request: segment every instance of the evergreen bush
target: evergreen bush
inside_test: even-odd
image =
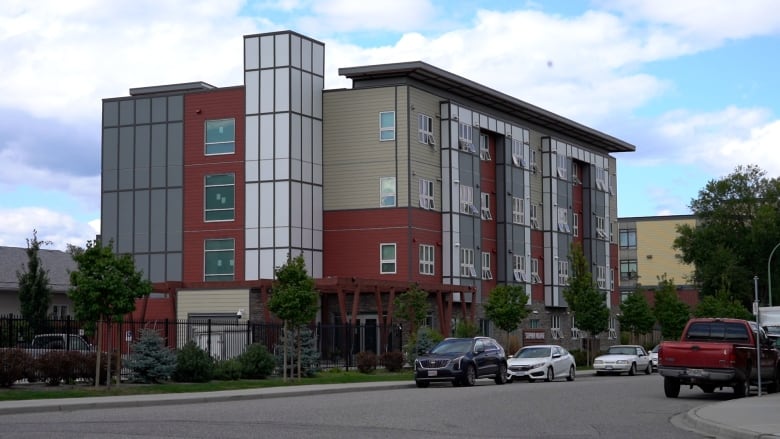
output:
[[[158,332],[152,329],[142,329],[139,339],[131,347],[131,353],[125,365],[132,373],[132,381],[147,383],[159,383],[169,380],[176,366],[177,358],[173,351],[167,347],[163,338]]]
[[[240,380],[242,377],[242,365],[237,358],[233,358],[217,362],[215,366],[213,379],[218,380],[226,381],[233,380]]]
[[[364,352],[359,352],[356,356],[357,367],[359,372],[367,374],[372,373],[376,370],[377,362],[377,356],[373,352],[367,351],[362,351]]]
[[[274,372],[275,365],[275,361],[273,356],[264,345],[256,343],[248,346],[245,352],[240,355],[237,359],[240,365],[241,378],[249,379],[264,379]]]
[[[316,341],[313,331],[305,327],[300,329],[301,357],[301,374],[305,377],[313,377],[317,372],[319,365],[320,354],[317,348]],[[295,338],[295,332],[292,330],[288,330],[286,335],[283,334],[281,338],[281,345],[277,346],[275,350],[276,365],[280,371],[283,365],[284,351],[284,344],[287,344],[288,377],[297,375],[297,344]]]
[[[215,365],[214,361],[208,353],[196,345],[194,341],[189,341],[181,348],[176,352],[176,366],[172,375],[173,380],[179,382],[209,382],[213,377]]]
[[[28,352],[22,349],[14,348],[4,350],[0,350],[0,387],[9,388],[17,381],[25,377],[26,372],[33,366],[33,358]]]

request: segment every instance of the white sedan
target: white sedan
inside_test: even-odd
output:
[[[652,369],[650,358],[644,347],[637,345],[612,345],[604,354],[599,356],[594,359],[593,367],[597,375],[601,375],[607,373],[619,374],[625,372],[629,375],[634,375],[639,371],[644,371],[646,375],[651,373]]]
[[[563,347],[556,345],[535,345],[522,348],[508,358],[507,365],[507,375],[508,381],[523,379],[532,382],[538,379],[544,379],[549,382],[559,378],[564,378],[568,381],[574,381],[576,373],[576,365],[574,357]]]

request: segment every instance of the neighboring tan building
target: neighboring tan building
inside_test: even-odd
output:
[[[654,292],[663,276],[673,281],[677,287],[679,298],[693,308],[698,304],[698,291],[692,284],[693,268],[681,262],[677,257],[677,251],[672,247],[677,234],[677,225],[684,225],[696,226],[695,215],[673,215],[671,216],[635,217],[619,218],[620,274],[620,292],[623,299],[641,286],[646,293],[650,306],[654,304]]]
[[[285,263],[288,256],[302,254],[322,300],[317,322],[325,324],[354,323],[378,328],[360,341],[362,350],[384,351],[385,329],[395,323],[393,299],[414,284],[429,292],[432,310],[428,323],[448,335],[458,318],[481,323],[484,333],[492,330],[481,309],[492,288],[500,284],[522,285],[529,294],[532,314],[523,324],[525,343],[553,341],[577,348],[580,336],[563,296],[569,277],[568,256],[572,241],[581,243],[612,314],[606,339],[615,339],[620,292],[616,276],[618,265],[616,153],[635,151],[635,146],[421,61],[343,68],[338,73],[352,80],[352,88],[324,90],[324,44],[290,31],[244,36],[244,85],[220,88],[197,82],[130,89],[130,96],[104,99],[102,131],[102,240],[114,240],[116,251],[133,254],[138,268],[154,283],[155,297],[145,301],[137,315],[190,319],[198,317],[235,318],[239,310],[254,322],[274,320],[265,305],[271,291],[275,268]]]

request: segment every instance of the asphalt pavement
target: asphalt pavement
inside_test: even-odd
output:
[[[69,411],[104,408],[131,407],[147,407],[155,405],[186,404],[272,398],[318,394],[329,394],[361,391],[412,388],[415,384],[407,382],[376,382],[368,383],[313,385],[208,392],[200,393],[155,394],[120,396],[110,396],[37,400],[0,401],[0,415],[57,411]],[[684,427],[705,435],[723,439],[772,438],[780,438],[780,393],[769,395],[753,396],[703,405],[690,410],[681,416],[679,420]]]

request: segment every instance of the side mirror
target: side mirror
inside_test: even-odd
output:
[[[561,356],[561,354],[557,353],[555,354],[554,355],[553,353],[552,358],[560,358]]]

